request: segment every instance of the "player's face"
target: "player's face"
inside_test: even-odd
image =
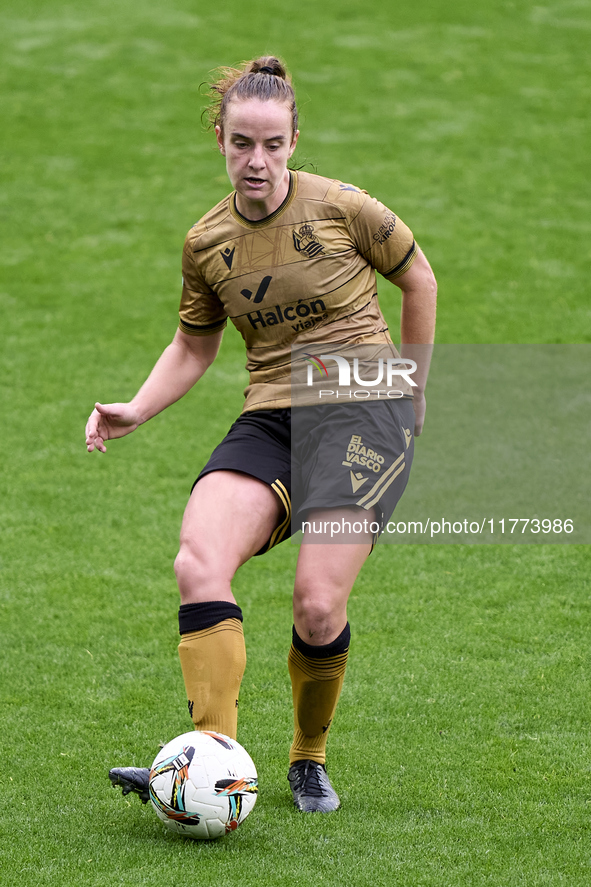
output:
[[[216,135],[220,151],[225,156],[228,175],[237,195],[237,208],[247,218],[254,220],[265,218],[279,207],[287,195],[289,184],[289,175],[287,164],[295,149],[299,132],[292,134],[292,115],[288,105],[271,100],[250,99],[242,101],[237,100],[230,103],[226,112],[223,131],[216,125]]]

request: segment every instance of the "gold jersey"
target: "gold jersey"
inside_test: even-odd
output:
[[[191,335],[207,335],[223,330],[229,317],[245,340],[250,383],[245,391],[244,411],[290,406],[290,366],[292,345],[307,345],[313,350],[314,343],[355,344],[392,342],[377,301],[376,270],[391,281],[409,269],[417,254],[417,248],[410,229],[386,206],[354,186],[301,171],[291,172],[288,194],[279,209],[261,221],[249,221],[238,212],[234,192],[219,203],[188,232],[183,251],[183,286],[180,309],[180,330]]]

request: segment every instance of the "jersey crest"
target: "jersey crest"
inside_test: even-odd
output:
[[[313,258],[325,254],[324,247],[320,242],[317,236],[314,232],[314,227],[307,222],[298,229],[293,231],[293,241],[295,249],[299,252],[304,254],[309,258]]]

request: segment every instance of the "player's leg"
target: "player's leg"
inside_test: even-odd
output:
[[[323,533],[319,533],[305,528],[296,569],[293,604],[294,612],[294,625],[299,636],[310,645],[317,646],[331,644],[345,627],[347,620],[347,603],[350,592],[361,568],[371,551],[376,535],[370,528],[375,519],[373,510],[367,512],[356,506],[342,506],[325,509],[314,509],[307,515],[307,522],[311,527],[324,527]],[[331,535],[330,525],[333,521],[340,525],[359,525],[360,532],[351,532],[348,536],[339,534],[337,543]]]
[[[242,613],[233,596],[231,582],[238,567],[261,549],[268,540],[281,517],[282,505],[272,489],[260,480],[232,471],[214,471],[201,478],[194,488],[183,518],[180,550],[175,562],[175,571],[180,592],[179,627],[181,635],[179,654],[191,717],[196,729],[217,731],[236,738],[238,695],[246,663],[246,655],[242,625]]]
[[[181,596],[179,626],[182,637],[179,652],[190,712],[196,729],[212,730],[236,737],[238,695],[246,660],[241,611],[234,599],[231,589],[231,581],[238,567],[264,546],[278,523],[283,507],[271,487],[252,477],[231,471],[215,471],[202,477],[195,486],[186,509],[182,524],[180,550],[174,565]],[[149,799],[149,768],[124,767],[111,769],[109,775],[112,785],[121,787],[124,795],[135,792],[145,804]]]
[[[269,485],[251,476],[234,471],[219,470],[208,473],[196,483],[184,513],[180,536],[180,548],[174,565],[182,605],[217,600],[236,602],[231,589],[231,581],[238,567],[261,549],[272,533],[282,514],[282,505]]]
[[[339,800],[327,777],[325,769],[327,738],[341,692],[347,662],[350,634],[347,618],[347,601],[355,580],[372,547],[373,534],[369,531],[356,534],[348,543],[321,542],[315,541],[307,543],[305,533],[298,560],[293,600],[294,618],[293,639],[288,658],[294,705],[294,737],[290,752],[290,770],[288,775],[296,807],[305,812],[330,812],[338,808]],[[323,521],[353,521],[359,516],[360,508],[342,507],[309,512],[309,520],[319,527]],[[363,512],[371,523],[371,513]]]

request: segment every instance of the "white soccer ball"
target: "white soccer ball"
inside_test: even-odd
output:
[[[258,790],[257,772],[254,763],[243,747],[235,740],[225,735],[211,731],[192,731],[176,737],[161,750],[152,764],[149,782],[150,800],[158,816],[172,832],[196,839],[218,838],[236,829],[254,807]]]

